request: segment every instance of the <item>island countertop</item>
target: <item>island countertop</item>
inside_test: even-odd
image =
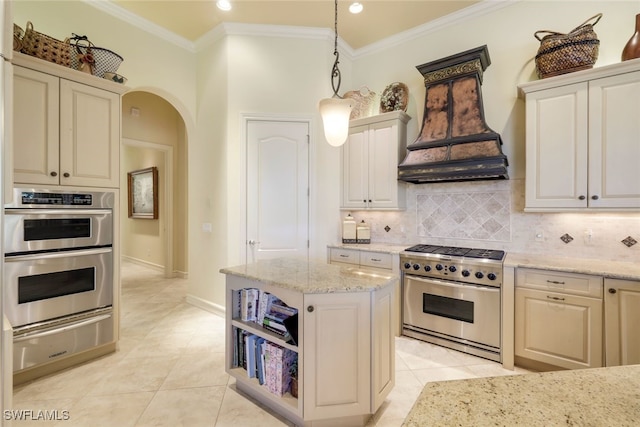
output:
[[[305,293],[369,292],[395,284],[400,279],[391,273],[375,273],[368,271],[362,271],[356,267],[329,264],[315,261],[310,261],[293,258],[276,258],[278,259],[261,260],[253,263],[224,268],[219,271],[224,274],[233,275],[257,281],[274,286]]]
[[[484,425],[507,426],[519,425],[528,426],[636,426],[640,424],[640,365],[625,366],[527,374],[430,383],[426,385],[404,422],[402,427],[435,426],[479,426]]]

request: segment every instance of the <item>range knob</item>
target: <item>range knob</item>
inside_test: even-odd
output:
[[[448,270],[453,273],[454,272],[458,269],[456,267],[452,265],[452,266],[449,267]]]
[[[431,266],[427,265],[424,267],[424,269],[426,272],[430,272],[431,270]]]
[[[405,262],[404,264],[404,268],[406,269],[410,269],[411,268],[411,264],[409,262]]]
[[[489,280],[495,280],[497,276],[496,275],[495,273],[489,273],[487,276]]]
[[[444,268],[442,264],[437,264],[436,266],[436,270],[440,271],[444,269],[442,268]]]
[[[470,274],[469,270],[463,270],[461,273],[463,277],[468,277]]]
[[[416,271],[420,269],[420,265],[418,264],[413,264],[413,269],[416,270]]]
[[[475,273],[475,277],[479,279],[482,279],[484,276],[485,275],[481,272],[479,271]]]

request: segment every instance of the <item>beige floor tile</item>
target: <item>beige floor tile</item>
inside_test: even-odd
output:
[[[29,427],[33,426],[54,427],[60,422],[70,417],[72,408],[77,399],[53,399],[49,400],[15,401],[13,407],[9,413],[3,413],[3,420],[11,419],[13,427]]]
[[[161,390],[213,386],[225,386],[228,382],[229,377],[224,368],[224,353],[199,353],[197,354],[191,354],[180,357],[161,386]]]
[[[90,395],[109,395],[121,393],[127,393],[147,391],[155,391],[159,389],[178,359],[177,355],[170,357],[131,358],[127,357],[110,369],[107,376],[97,383],[91,384]]]
[[[126,393],[113,395],[93,396],[86,396],[77,402],[70,411],[70,417],[68,421],[62,422],[55,427],[84,427],[88,426],[95,427],[134,427],[136,423],[155,395],[155,392],[141,392],[137,393]]]
[[[423,386],[424,385],[430,382],[455,380],[476,378],[476,375],[471,372],[468,367],[462,366],[457,367],[448,367],[432,368],[412,370],[413,373]]]
[[[289,422],[275,414],[270,413],[263,407],[256,402],[237,391],[234,386],[227,387],[219,414],[215,424],[216,427],[229,427],[252,426],[269,427],[292,426],[295,424]]]
[[[136,424],[140,427],[153,426],[182,427],[209,427],[215,425],[215,421],[218,414],[225,391],[225,386],[220,387],[208,387],[158,391]]]

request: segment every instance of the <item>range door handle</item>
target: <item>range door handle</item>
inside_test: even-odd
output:
[[[113,315],[109,314],[105,314],[94,317],[63,325],[42,331],[27,332],[22,335],[14,336],[13,343],[44,337],[79,328],[96,323],[108,319]]]

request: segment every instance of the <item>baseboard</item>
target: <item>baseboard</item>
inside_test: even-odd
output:
[[[192,305],[212,313],[220,316],[224,318],[226,312],[225,307],[219,305],[203,299],[192,295],[188,293],[186,297],[186,302]]]
[[[121,260],[144,266],[150,268],[159,272],[164,273],[164,266],[133,257],[125,255],[121,255]]]

